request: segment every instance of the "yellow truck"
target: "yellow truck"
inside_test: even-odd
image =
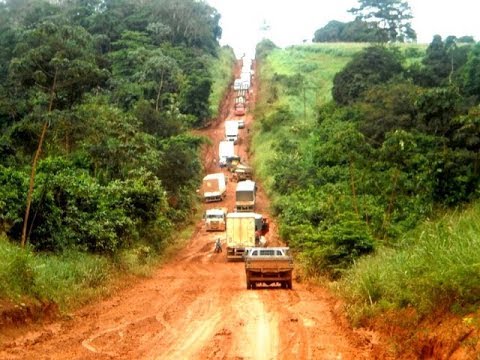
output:
[[[250,212],[239,213],[235,212],[227,214],[226,236],[227,254],[227,260],[243,259],[242,258],[246,248],[256,246],[256,220],[257,214]]]

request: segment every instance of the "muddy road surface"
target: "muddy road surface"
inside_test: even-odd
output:
[[[255,359],[386,359],[376,334],[365,330],[352,330],[344,319],[340,304],[326,289],[293,281],[293,290],[270,288],[246,289],[244,266],[242,262],[227,262],[225,250],[218,254],[213,252],[215,238],[225,238],[225,233],[207,233],[201,221],[188,244],[171,261],[160,268],[149,279],[139,279],[109,299],[85,307],[67,319],[41,324],[34,324],[14,332],[15,336],[2,336],[3,341],[0,345],[0,359]],[[216,166],[218,143],[223,137],[223,120],[237,117],[233,116],[233,90],[225,102],[224,117],[200,133],[211,137],[213,145],[204,149],[205,167],[207,172],[223,171]],[[246,128],[241,131],[237,150],[242,158],[248,161],[248,139],[253,120],[251,111],[245,116]],[[204,207],[224,206],[233,211],[235,182],[229,181],[227,197],[222,203],[209,204]],[[268,215],[268,201],[260,184],[256,211]],[[266,238],[272,246],[280,244],[274,222]],[[249,103],[250,111],[254,105],[256,90],[255,85]]]

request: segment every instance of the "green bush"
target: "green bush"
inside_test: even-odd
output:
[[[36,250],[61,251],[72,249],[112,254],[119,249],[130,245],[141,237],[157,242],[164,241],[170,228],[169,222],[165,217],[168,210],[168,206],[163,188],[160,182],[154,175],[143,169],[130,172],[127,179],[113,181],[104,186],[82,169],[77,167],[71,162],[62,158],[47,158],[40,163],[37,179],[37,185],[32,206],[32,215],[29,225],[30,242]],[[165,228],[162,236],[150,237],[149,230],[161,223]],[[20,221],[11,231],[12,235],[19,234],[21,225]]]
[[[22,223],[26,198],[27,180],[25,175],[19,171],[9,168],[4,167],[0,164],[0,234],[9,232],[11,227]]]
[[[0,236],[0,298],[8,298],[18,300],[23,296],[30,295],[35,295],[35,272],[33,264],[33,254],[28,250],[19,249],[14,245],[9,244],[4,236]]]

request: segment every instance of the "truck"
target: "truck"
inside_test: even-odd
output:
[[[243,80],[240,78],[238,78],[234,80],[234,84],[233,87],[235,91],[241,89],[241,87]]]
[[[214,208],[205,210],[204,219],[206,231],[225,231],[226,227],[226,216],[227,212],[226,208]]]
[[[246,111],[246,108],[244,103],[236,103],[234,106],[234,115],[237,116],[241,116],[245,115]]]
[[[225,121],[225,136],[226,140],[231,141],[235,144],[238,142],[238,135],[239,131],[238,126],[238,122],[234,120],[229,120]]]
[[[231,170],[232,174],[231,180],[238,182],[246,180],[252,180],[253,174],[253,170],[250,166],[243,164],[239,163],[241,164],[238,164]]]
[[[219,167],[223,167],[227,166],[227,160],[235,156],[234,145],[234,143],[230,141],[220,141],[219,146]]]
[[[235,213],[228,213],[226,219],[227,219],[226,230],[227,261],[238,259],[242,259],[245,249],[245,248],[257,246],[256,237],[256,214],[252,212],[250,213]]]
[[[226,178],[224,173],[216,173],[212,174],[209,174],[204,177],[202,182],[203,198],[205,202],[210,202],[221,201],[225,198],[226,194]]]
[[[252,212],[255,210],[256,190],[256,183],[251,180],[246,180],[244,181],[240,181],[237,183],[235,195],[236,196],[235,201],[235,210],[238,212]]]
[[[247,289],[255,289],[257,285],[264,284],[268,286],[272,284],[278,284],[283,288],[292,289],[292,275],[294,266],[292,257],[288,247],[271,247],[267,248],[261,247],[252,247],[244,249],[244,258],[246,278],[246,285]]]

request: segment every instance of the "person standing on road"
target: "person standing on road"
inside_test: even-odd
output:
[[[222,247],[220,239],[221,238],[217,238],[217,239],[215,243],[215,252],[222,252]]]

